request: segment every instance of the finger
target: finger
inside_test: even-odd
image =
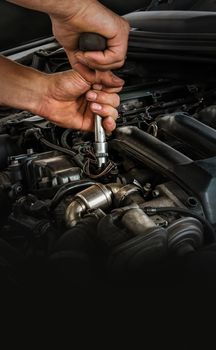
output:
[[[73,69],[81,75],[85,80],[89,82],[90,85],[94,84],[96,81],[96,72],[89,68],[89,67],[78,62],[77,62],[73,65]]]
[[[120,92],[122,89],[122,87],[118,88],[110,88],[104,87],[103,86],[102,91],[106,92],[110,94],[112,93],[116,93],[116,94]]]
[[[98,114],[102,117],[112,117],[112,119],[116,120],[118,117],[118,111],[113,107],[109,105],[97,104],[99,103],[92,102],[94,103],[90,103],[90,108],[93,113]]]
[[[87,92],[86,97],[88,101],[93,101],[100,104],[107,104],[115,108],[117,108],[118,107],[120,103],[120,99],[118,95],[114,93],[109,93],[102,91],[97,91],[91,90]]]
[[[121,57],[123,56],[118,53],[118,50],[113,50],[113,52],[111,48],[108,49],[104,51],[91,51],[85,52],[83,53],[84,59],[85,59],[93,64],[104,66],[111,65],[124,61],[125,57]]]
[[[99,91],[103,90],[103,85],[101,84],[93,84],[93,86],[92,86],[94,90],[98,90]]]
[[[107,87],[116,88],[123,87],[124,83],[125,83],[123,79],[120,78],[114,74],[110,71],[102,72],[97,70],[96,73],[96,81],[94,82],[98,83],[102,84],[102,85]]]
[[[92,69],[99,70],[103,72],[109,71],[112,70],[116,70],[120,68],[125,65],[125,60],[118,62],[111,65],[106,65],[100,66],[102,65],[93,64],[91,65]]]
[[[111,118],[113,117],[108,117],[103,119],[103,124],[102,122],[103,128],[108,132],[106,133],[110,133],[116,128],[116,124],[115,121]]]
[[[111,93],[119,93],[121,91],[123,87],[115,88],[109,88],[102,86],[104,85],[97,84],[93,84],[92,89],[93,87],[93,90],[99,91],[103,90],[104,92]]]
[[[76,63],[73,68],[87,81],[92,85],[95,84],[103,85],[107,87],[115,88],[122,87],[124,84],[124,80],[118,77],[110,71],[103,72],[99,71],[94,71],[90,69],[90,68],[79,63]]]
[[[104,70],[102,71],[117,69],[123,66],[125,62],[126,57],[119,57],[118,53],[114,53],[110,50],[106,50],[105,52],[99,52],[101,51],[93,52],[84,52],[86,53],[80,52],[80,51],[76,53],[76,57],[77,61],[83,64],[83,65],[91,67],[93,69]],[[118,57],[118,59],[115,58]]]

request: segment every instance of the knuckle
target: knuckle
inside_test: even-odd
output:
[[[100,111],[97,113],[99,114],[103,117],[106,117],[108,113],[107,108],[107,106],[103,104],[100,106],[102,107]]]
[[[122,19],[124,23],[124,27],[127,32],[131,31],[130,30],[130,24],[129,23],[126,19],[122,18]]]
[[[125,58],[126,60],[125,56],[120,63],[121,68],[125,63]]]
[[[115,63],[113,65],[113,69],[117,69],[121,67],[121,66],[120,62]]]
[[[105,72],[107,71],[107,68],[105,64],[104,66],[104,62],[102,65],[99,61],[97,65],[96,63],[93,68],[93,65],[92,68],[100,71]]]
[[[106,103],[107,102],[107,98],[105,93],[104,92],[100,92],[99,94],[98,92],[98,101],[102,103]]]
[[[115,65],[115,69],[120,68],[124,65],[125,59],[121,59],[121,61],[117,62]]]

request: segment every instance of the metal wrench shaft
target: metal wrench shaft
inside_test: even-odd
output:
[[[94,144],[95,154],[98,161],[98,167],[100,168],[105,164],[107,163],[108,157],[108,145],[106,141],[106,137],[105,132],[102,125],[102,117],[96,114],[95,117],[95,142]]]
[[[102,118],[98,115],[96,113],[95,118],[95,141],[94,145],[95,155],[98,161],[98,167],[100,168],[105,164],[107,163],[108,157],[108,145],[106,141],[106,135],[102,125]],[[80,37],[79,44],[79,46],[80,50],[85,51],[104,51],[106,48],[106,39],[103,37],[95,33],[82,33]]]

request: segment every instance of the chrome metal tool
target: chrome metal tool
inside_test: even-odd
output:
[[[94,145],[95,155],[97,159],[98,163],[98,168],[101,168],[107,163],[108,159],[108,145],[106,141],[106,136],[105,131],[102,125],[102,118],[99,114],[95,114],[95,141]],[[105,38],[95,33],[82,33],[80,37],[79,43],[79,47],[81,51],[104,51],[107,47]]]

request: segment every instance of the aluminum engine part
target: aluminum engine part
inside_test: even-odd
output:
[[[39,154],[35,153],[32,151],[27,154],[23,154],[18,156],[10,157],[9,170],[11,174],[13,183],[20,181],[24,183],[28,190],[35,190],[49,188],[53,188],[75,181],[79,181],[82,176],[82,170],[78,167],[77,167],[73,161],[69,156],[63,155],[55,151],[47,152]]]
[[[67,226],[72,227],[76,225],[76,224],[82,217],[87,210],[92,210],[100,208],[102,210],[106,210],[111,207],[112,201],[112,191],[105,186],[101,184],[95,184],[87,189],[82,191],[76,195],[71,203],[66,210],[66,214],[65,218]]]
[[[112,183],[108,185],[96,184],[81,192],[76,195],[73,200],[67,208],[66,213],[65,219],[67,226],[72,227],[80,220],[87,210],[94,210],[99,208],[102,210],[106,210],[111,209],[112,206],[116,207],[120,207],[124,199],[135,193],[139,193],[140,189],[134,185],[127,185],[123,187],[123,185],[116,183]]]
[[[184,203],[188,197],[188,195],[182,190],[177,187],[174,183],[171,182],[163,184],[159,185],[155,188],[153,192],[155,196],[156,197],[151,200],[147,201],[140,204],[140,208],[143,209],[147,207],[175,207],[186,208],[184,204]],[[158,215],[154,215],[150,218],[158,225],[161,226],[166,227],[176,219],[176,218],[175,214],[171,213],[168,214],[166,214],[166,218],[164,218],[162,214],[162,216]],[[178,192],[179,199],[175,194],[174,194],[174,192]]]
[[[185,206],[182,201],[179,200],[177,196],[172,192],[176,190],[180,191],[179,190],[179,189],[175,184],[175,188],[171,188],[173,184],[174,183],[169,182],[169,183],[162,184],[157,186],[154,191],[155,195],[155,198],[149,201],[143,203],[141,207],[144,208],[149,206],[154,207],[178,207],[185,208]],[[184,194],[187,197],[184,192],[183,193],[181,189],[181,194],[183,198]]]
[[[79,181],[81,178],[81,169],[75,166],[71,159],[68,156],[56,154],[53,151],[51,154],[47,153],[47,154],[38,155],[35,159],[32,159],[32,161],[27,163],[26,167],[26,171],[30,176],[27,177],[31,179],[33,178],[40,188],[44,188],[45,186],[50,187],[54,187],[59,185],[63,185],[69,183],[73,181]]]
[[[130,232],[134,234],[134,236],[140,235],[144,234],[146,230],[156,227],[156,225],[153,220],[140,209],[135,209],[135,208],[126,212],[121,221],[125,228],[127,228]]]
[[[128,197],[136,195],[140,195],[142,189],[137,186],[132,184],[128,184],[130,185],[121,186],[115,194],[114,192],[114,205],[117,207],[123,206],[122,205]],[[113,192],[112,187],[112,186],[110,186],[110,187]],[[109,185],[108,186],[109,188]]]
[[[183,203],[171,192],[166,184],[158,186],[156,189],[160,195],[159,197],[151,201],[145,202],[142,195],[142,189],[135,185],[131,184],[124,186],[120,184],[116,183],[112,183],[105,186],[101,184],[96,184],[82,191],[75,196],[73,200],[68,207],[66,211],[65,221],[67,226],[72,227],[77,223],[88,210],[94,210],[99,208],[102,210],[109,210],[112,208],[119,208],[126,205],[127,206],[133,203],[139,205],[141,209],[150,206],[157,206],[161,207],[166,206],[171,206],[184,207]],[[147,219],[145,217],[145,225],[149,226],[153,226],[153,221],[158,222],[153,216],[147,225],[146,221]],[[142,214],[144,220],[144,214],[142,210],[140,210],[140,214]],[[137,216],[136,216],[139,223],[138,214]]]

